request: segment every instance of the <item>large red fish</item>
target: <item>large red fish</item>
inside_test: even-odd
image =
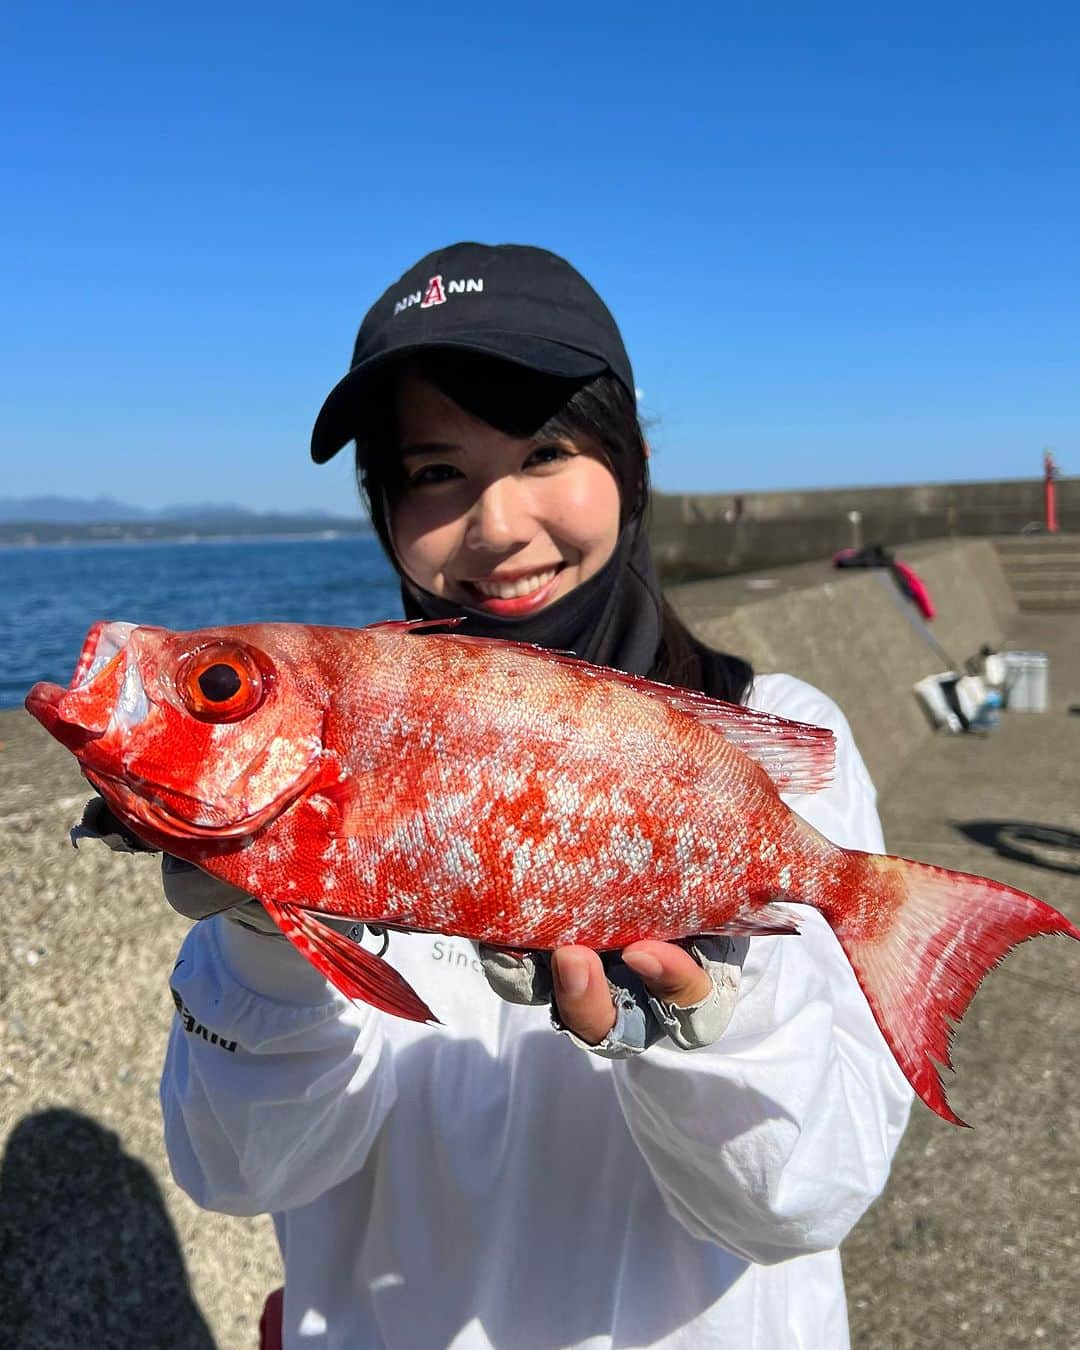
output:
[[[510,949],[547,949],[573,942],[608,951],[644,938],[668,940],[700,934],[796,932],[791,915],[772,902],[794,901],[817,907],[838,936],[891,1050],[916,1091],[935,1112],[955,1122],[934,1063],[949,1065],[948,1038],[982,978],[1012,946],[1036,934],[1060,932],[1080,939],[1080,929],[1038,899],[989,880],[835,846],[786,807],[777,791],[810,792],[827,784],[834,755],[832,733],[517,644],[431,631],[426,623],[388,622],[357,630],[276,623],[185,632],[104,622],[90,630],[69,689],[38,683],[26,698],[28,711],[76,755],[87,777],[136,835],[257,896],[282,931],[344,994],[417,1021],[433,1014],[393,968],[319,920],[320,912],[401,928],[450,934]]]

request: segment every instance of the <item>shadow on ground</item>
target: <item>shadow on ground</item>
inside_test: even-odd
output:
[[[155,1179],[142,1163],[122,1151],[117,1137],[88,1117],[70,1110],[54,1109],[26,1116],[10,1134],[0,1173],[0,1346],[5,1350],[62,1350],[89,1346],[109,1350],[211,1350],[216,1344],[191,1295],[182,1253]]]
[[[1019,821],[974,820],[965,822],[953,822],[953,828],[973,842],[993,850],[1003,857],[1044,869],[1069,874],[1080,874],[1080,833],[1062,827]]]

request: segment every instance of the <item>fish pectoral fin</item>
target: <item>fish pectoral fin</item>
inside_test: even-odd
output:
[[[374,771],[357,772],[339,769],[326,781],[322,782],[301,806],[299,810],[312,812],[313,828],[333,839],[372,839],[386,832],[387,790],[384,775]],[[298,822],[304,820],[303,814],[298,814]]]
[[[309,912],[295,905],[263,899],[262,903],[285,937],[347,998],[364,1002],[381,1010],[417,1022],[439,1022],[430,1009],[396,970],[377,956],[352,942]]]
[[[795,920],[785,911],[769,903],[737,914],[718,927],[705,930],[703,936],[765,936],[798,935],[800,930]]]

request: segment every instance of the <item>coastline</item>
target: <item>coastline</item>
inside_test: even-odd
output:
[[[86,547],[99,548],[131,546],[215,543],[294,542],[319,542],[350,538],[374,538],[374,532],[366,521],[360,520],[355,528],[337,526],[309,531],[274,531],[270,530],[213,532],[179,531],[175,533],[87,535],[77,537],[67,534],[60,538],[41,539],[26,531],[21,539],[4,538],[4,530],[0,526],[0,551],[43,551]]]

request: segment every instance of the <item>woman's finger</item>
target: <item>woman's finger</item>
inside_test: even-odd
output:
[[[555,1000],[559,1017],[564,1026],[589,1045],[598,1045],[615,1026],[616,1012],[602,963],[596,953],[584,946],[568,946],[556,949],[551,960]]]
[[[688,1007],[706,998],[713,990],[712,978],[685,949],[674,944],[650,940],[630,944],[621,954],[623,962],[638,975],[655,998],[680,1007]]]

